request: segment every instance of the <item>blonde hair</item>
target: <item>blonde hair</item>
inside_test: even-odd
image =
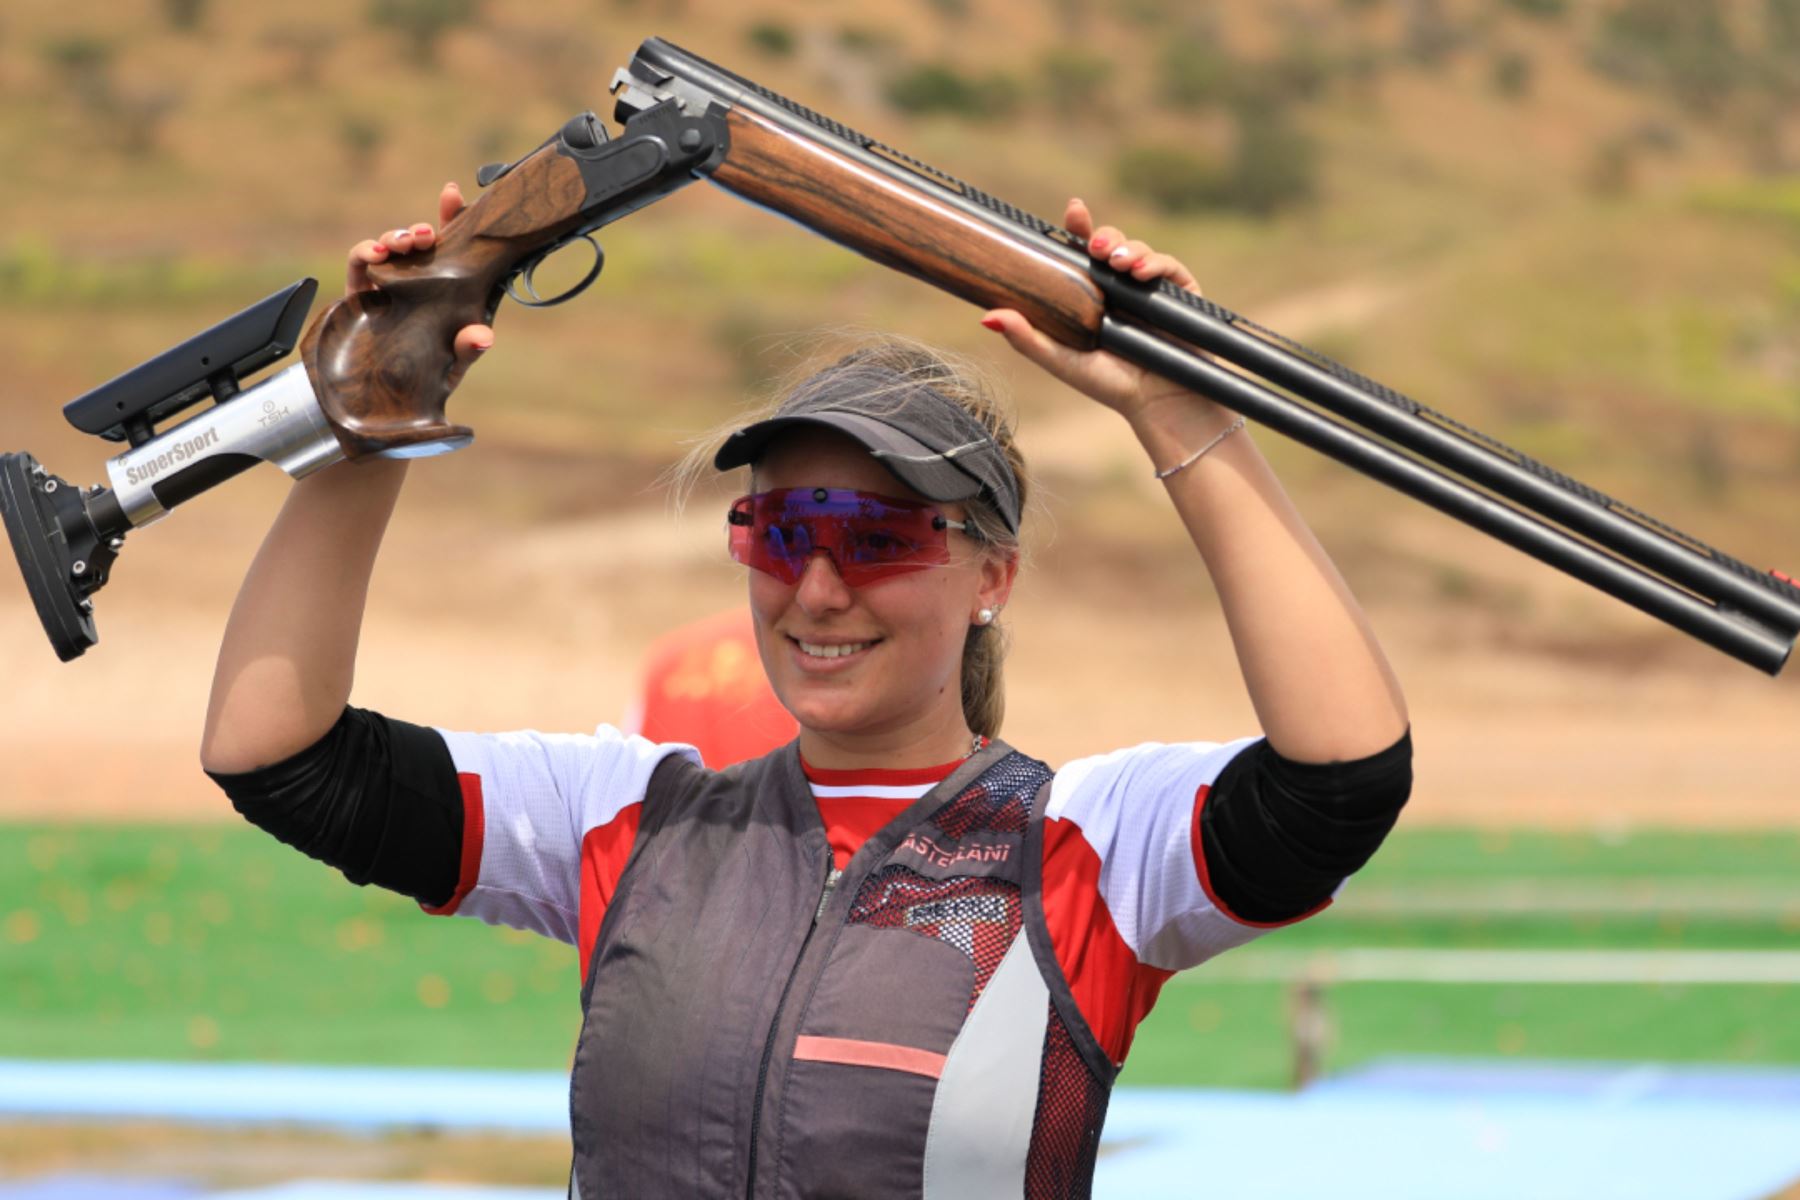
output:
[[[978,420],[1001,448],[1018,484],[1021,516],[1029,500],[1030,478],[1014,435],[1010,406],[990,374],[972,361],[912,339],[890,334],[861,334],[847,338],[836,335],[836,358],[820,366],[822,356],[814,353],[782,377],[775,394],[748,413],[741,414],[702,437],[671,472],[679,503],[709,469],[717,449],[736,429],[770,417],[797,391],[827,385],[835,374],[849,374],[866,384],[874,373],[893,379],[892,383],[875,387],[875,396],[892,393],[896,408],[918,387],[928,387]],[[960,675],[962,710],[971,731],[990,738],[997,736],[1004,716],[1003,666],[1010,639],[1001,624],[971,625],[964,644]],[[964,501],[969,535],[985,554],[1018,559],[1021,550],[1018,532],[1009,529],[998,508],[984,495]]]

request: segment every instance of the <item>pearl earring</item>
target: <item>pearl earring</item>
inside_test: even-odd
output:
[[[984,607],[978,611],[976,618],[976,624],[984,626],[989,625],[993,620],[995,616],[995,612],[993,609]]]

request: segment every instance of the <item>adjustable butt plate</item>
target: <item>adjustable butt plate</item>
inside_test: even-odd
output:
[[[0,509],[15,558],[44,629],[59,659],[66,662],[79,656],[98,641],[90,603],[78,585],[74,559],[58,515],[56,497],[66,489],[76,505],[80,505],[79,491],[46,471],[30,454],[19,452],[0,455]]]

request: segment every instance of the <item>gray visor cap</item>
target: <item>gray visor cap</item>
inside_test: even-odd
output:
[[[850,372],[836,372],[822,387],[811,381],[780,407],[776,415],[733,432],[714,457],[714,467],[724,471],[756,462],[774,437],[797,426],[822,427],[840,432],[862,445],[896,477],[923,496],[941,502],[963,501],[980,496],[991,502],[1010,532],[1017,534],[1021,515],[1018,483],[1003,450],[976,418],[932,389],[919,385],[905,386],[898,374],[866,363]]]

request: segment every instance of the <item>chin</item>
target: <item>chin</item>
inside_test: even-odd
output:
[[[854,732],[870,724],[870,715],[863,704],[853,697],[806,694],[808,689],[802,687],[780,696],[783,705],[802,727],[813,731],[840,733]]]

